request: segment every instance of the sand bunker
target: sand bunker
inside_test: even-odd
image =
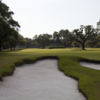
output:
[[[86,67],[94,69],[100,70],[100,64],[93,63],[81,61],[82,62],[79,62],[80,65]]]
[[[38,63],[32,64],[25,64],[24,66],[18,67],[16,69],[13,75],[14,76],[10,76],[4,77],[4,81],[2,82],[0,82],[0,100],[86,100],[86,98],[79,92],[78,87],[78,82],[75,80],[64,75],[62,71],[61,73],[58,69],[57,62],[58,64],[57,60],[53,60],[47,59],[48,60],[43,60],[36,62]]]

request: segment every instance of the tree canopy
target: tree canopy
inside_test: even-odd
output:
[[[13,34],[11,34],[13,30],[19,31],[18,30],[20,27],[19,23],[13,19],[12,15],[15,14],[11,11],[10,11],[8,6],[0,0],[0,49],[1,51],[1,47],[4,42],[5,42],[6,38],[7,38],[11,35]]]
[[[39,36],[35,35],[34,40],[38,43],[39,43],[42,48],[43,48],[50,43],[50,40],[51,38],[53,36],[46,33],[44,34],[40,34]]]
[[[85,49],[85,45],[86,41],[91,40],[92,40],[97,36],[98,32],[97,30],[93,28],[94,27],[90,25],[86,26],[83,26],[83,25],[79,28],[81,29],[77,29],[73,30],[73,31],[70,35],[70,39],[77,42],[81,45],[83,50]]]

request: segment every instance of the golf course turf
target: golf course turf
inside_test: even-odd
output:
[[[50,58],[51,59],[58,59],[58,64],[59,70],[63,71],[65,75],[66,75],[78,80],[79,81],[79,85],[78,86],[80,91],[86,96],[87,100],[100,100],[100,70],[97,70],[89,68],[84,67],[79,65],[79,61],[87,61],[96,63],[100,63],[100,50],[99,48],[95,48],[91,49],[92,48],[86,48],[86,50],[80,50],[80,48],[69,48],[65,49],[25,49],[17,51],[4,51],[0,52],[0,78],[2,81],[2,76],[10,75],[14,72],[15,66],[19,66],[24,64],[25,63],[34,63],[38,60]]]

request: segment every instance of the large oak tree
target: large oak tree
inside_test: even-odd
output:
[[[86,41],[91,40],[93,40],[98,34],[98,30],[94,29],[91,25],[85,26],[81,25],[80,29],[77,29],[73,30],[73,31],[70,35],[70,40],[78,42],[81,46],[83,51],[84,49],[85,51],[85,45]]]

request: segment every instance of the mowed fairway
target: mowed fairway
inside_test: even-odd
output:
[[[17,51],[6,51],[0,52],[0,75],[2,78],[2,75],[6,75],[13,72],[14,66],[14,64],[19,65],[23,64],[23,62],[30,63],[31,63],[39,59],[46,58],[53,56],[52,58],[57,58],[58,60],[59,70],[63,71],[65,74],[66,75],[74,78],[78,80],[79,80],[79,90],[82,91],[87,98],[89,100],[100,100],[100,71],[95,69],[87,68],[80,66],[78,62],[80,62],[78,61],[84,58],[85,59],[97,60],[100,61],[100,48],[87,48],[84,51],[79,48],[67,48],[65,49],[25,49]]]

